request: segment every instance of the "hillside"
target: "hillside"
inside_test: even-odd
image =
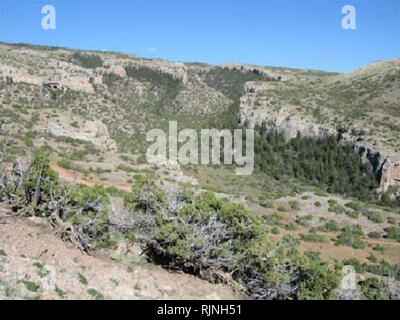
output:
[[[299,133],[306,136],[323,136],[327,134],[341,135],[344,140],[355,144],[362,157],[373,165],[379,180],[382,191],[387,191],[390,186],[398,186],[400,181],[400,99],[399,95],[400,77],[400,60],[395,60],[375,64],[348,74],[314,78],[309,77],[299,81],[283,81],[279,83],[251,82],[246,84],[245,94],[241,99],[241,121],[254,125],[264,121],[268,127],[281,129],[287,139],[294,137]]]
[[[64,251],[68,258],[82,261],[81,265],[68,265],[65,276],[50,291],[40,285],[36,290],[45,294],[26,293],[24,298],[58,298],[56,287],[69,292],[66,298],[90,298],[89,287],[80,288],[77,274],[89,269],[90,281],[98,284],[94,291],[113,299],[150,298],[190,298],[325,299],[340,296],[336,291],[341,267],[346,264],[356,266],[362,298],[395,298],[398,293],[390,291],[383,285],[389,276],[400,279],[400,60],[379,62],[348,74],[338,74],[319,71],[233,64],[219,66],[148,59],[119,53],[84,51],[19,44],[0,44],[0,169],[0,206],[2,214],[0,218],[0,251],[6,254],[5,266],[0,265],[0,298],[8,287],[21,290],[19,281],[42,282],[29,263],[64,265],[65,257],[50,254],[43,260],[36,258],[39,252],[35,249],[51,238],[55,245],[45,249],[51,252]],[[251,127],[256,129],[256,168],[252,176],[235,176],[234,166],[179,165],[166,161],[156,165],[146,163],[146,133],[155,127],[168,131],[169,120],[176,120],[180,129],[225,128]],[[39,150],[46,155],[46,184],[39,206],[37,196],[28,197],[38,173],[28,164]],[[102,199],[102,211],[93,206],[90,216],[84,216],[78,205],[90,205],[93,194]],[[38,236],[22,237],[20,247],[12,249],[12,230],[25,230]],[[71,212],[54,219],[54,197],[71,207]],[[325,281],[330,290],[316,292],[312,280],[314,272]],[[43,216],[66,242],[56,239],[42,223],[30,223]],[[202,232],[209,232],[217,247],[207,248],[196,236],[203,236]],[[125,261],[137,260],[139,248],[143,250],[143,261],[133,268],[138,273],[124,271],[132,266]],[[29,251],[29,262],[21,262],[21,270],[12,273],[25,249]],[[106,280],[99,280],[92,266],[100,266],[108,275]],[[283,280],[285,274],[290,274],[291,283],[274,282],[272,274]],[[115,259],[116,246],[128,246],[128,250]],[[279,251],[279,263],[272,263],[270,251]],[[32,175],[31,180],[18,178],[25,171]],[[144,204],[152,218],[141,216]],[[162,287],[158,288],[152,277],[162,280]],[[117,283],[129,282],[128,288],[118,286]],[[70,185],[75,191],[64,193]],[[78,247],[81,251],[63,245]]]
[[[214,285],[189,275],[172,273],[145,262],[139,248],[118,248],[111,257],[101,252],[93,256],[83,254],[74,248],[68,248],[63,241],[53,234],[50,226],[41,218],[21,219],[6,216],[5,211],[0,208],[0,240],[3,254],[0,258],[0,300],[13,298],[32,299],[91,299],[95,298],[116,299],[237,299],[245,297],[233,292],[229,287],[221,285]]]

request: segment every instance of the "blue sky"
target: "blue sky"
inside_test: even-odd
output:
[[[224,62],[236,62],[266,65],[295,67],[345,72],[361,67],[377,60],[393,59],[400,56],[400,0],[353,1],[315,0],[301,1],[237,0],[103,0],[0,0],[0,42],[19,42],[132,53],[147,57],[155,57],[178,61],[195,61],[216,64]],[[344,30],[341,26],[341,8],[346,4],[354,5],[356,9],[357,30]],[[56,9],[56,30],[42,30],[42,6],[52,4]]]

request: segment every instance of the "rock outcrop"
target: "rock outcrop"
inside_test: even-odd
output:
[[[320,123],[310,114],[299,111],[298,106],[294,105],[278,103],[274,98],[270,98],[267,93],[269,89],[273,88],[273,85],[266,82],[247,82],[244,88],[244,94],[241,98],[240,103],[240,123],[248,127],[253,128],[257,125],[262,125],[269,129],[282,133],[286,140],[293,138],[300,134],[303,136],[324,137],[331,135],[338,136],[342,141],[354,144],[354,150],[358,152],[363,161],[370,164],[380,184],[379,192],[384,192],[388,191],[390,187],[400,187],[400,157],[392,157],[379,148],[379,144],[372,140],[366,140],[347,131],[343,132],[341,128],[335,127],[330,124]]]
[[[93,121],[87,121],[84,123],[82,128],[78,129],[66,124],[62,125],[54,122],[50,122],[48,126],[48,132],[53,135],[58,137],[61,136],[71,137],[72,138],[91,142],[96,146],[106,151],[114,151],[117,149],[114,141],[110,138],[107,127],[105,124],[98,120]]]
[[[381,187],[382,191],[386,191],[387,190],[392,186],[399,186],[400,184],[400,161],[398,161],[394,163],[392,163],[390,159],[385,159],[381,167],[381,173],[382,171],[381,178],[382,176],[381,183]]]

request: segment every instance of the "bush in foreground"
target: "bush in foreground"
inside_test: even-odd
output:
[[[269,240],[266,224],[239,205],[233,204],[224,199],[219,199],[211,192],[196,195],[185,191],[168,197],[150,181],[144,179],[134,184],[133,193],[124,199],[134,218],[138,227],[135,231],[136,238],[142,245],[149,258],[154,262],[173,269],[178,269],[196,275],[213,282],[229,281],[234,280],[242,285],[250,296],[257,299],[325,299],[333,296],[339,280],[338,271],[321,262],[315,261],[299,253],[297,241],[288,235],[277,244]]]

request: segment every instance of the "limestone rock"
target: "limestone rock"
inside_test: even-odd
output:
[[[66,124],[62,125],[54,122],[50,122],[48,126],[48,130],[52,135],[57,136],[65,136],[90,142],[104,150],[111,151],[116,150],[116,145],[114,141],[110,138],[106,125],[99,120],[93,121],[86,121],[81,129],[78,129]]]

